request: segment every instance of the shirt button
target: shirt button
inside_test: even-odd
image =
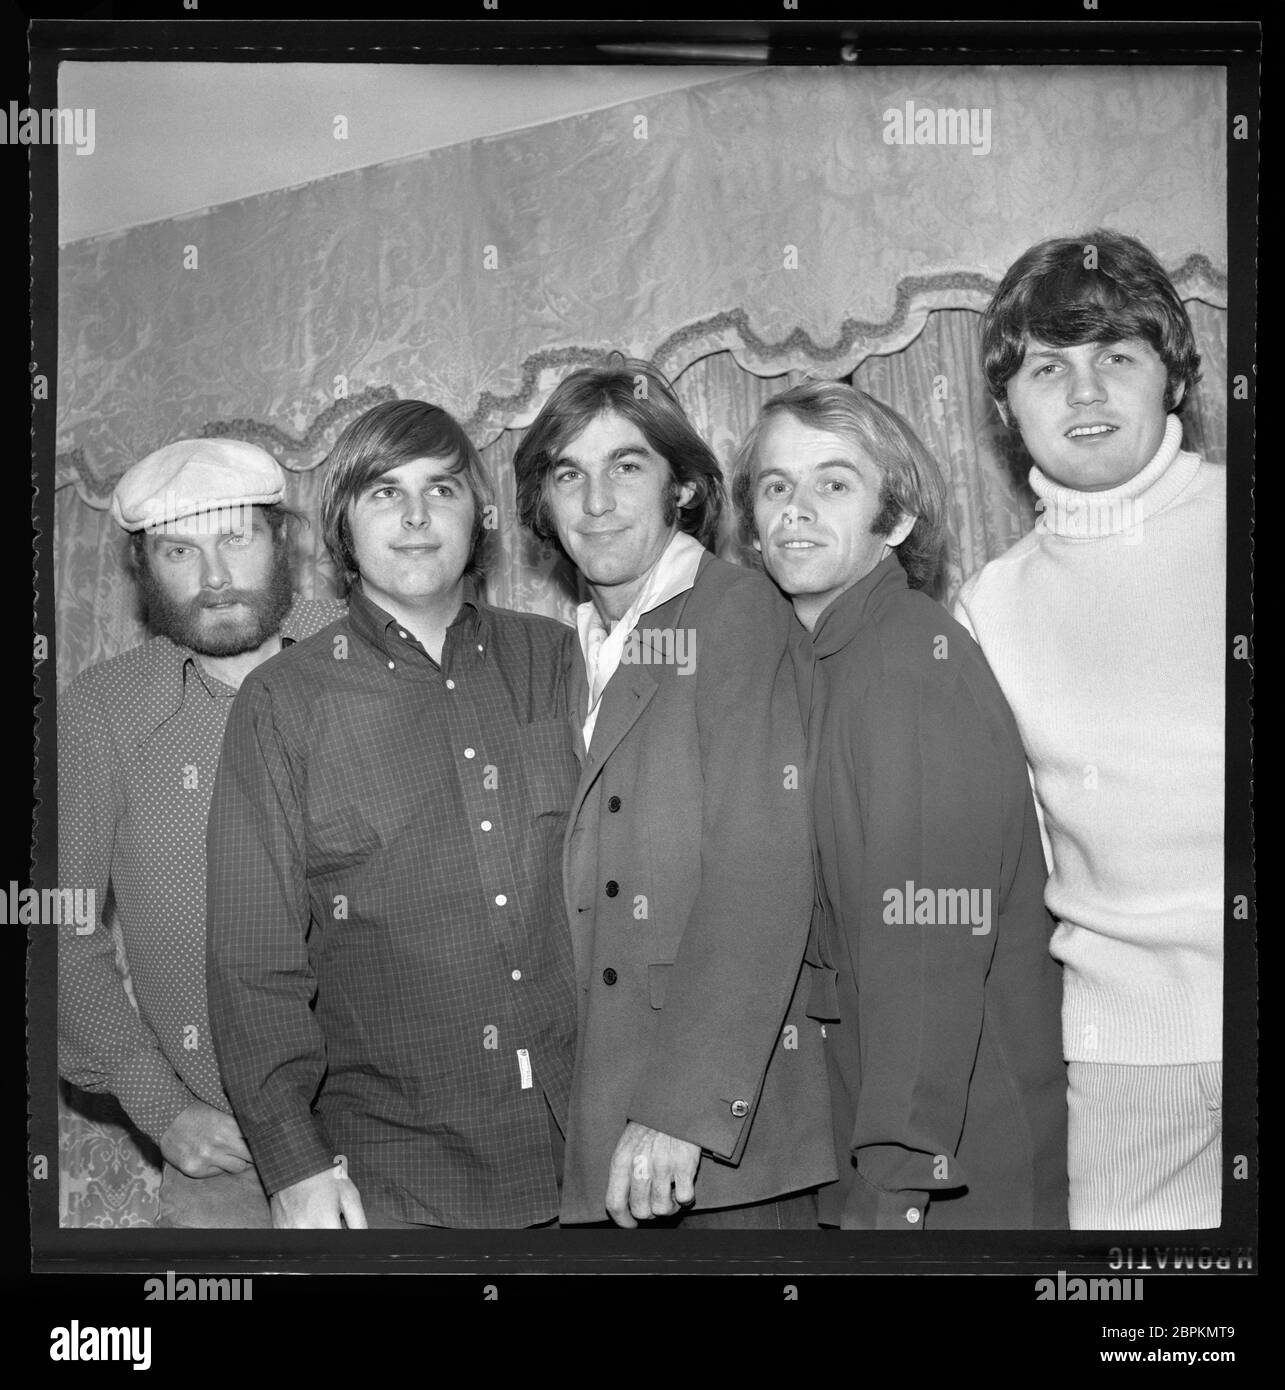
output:
[[[455,683],[453,679],[447,679],[445,683],[447,689],[452,691],[455,687]]]
[[[505,894],[498,894],[495,898],[496,905],[503,906],[507,904],[507,898]]]
[[[613,880],[609,880],[605,886],[605,893],[609,898],[613,898],[619,894],[619,884]]]
[[[617,972],[613,969],[609,967],[603,971],[602,978],[606,985],[613,986],[618,980]]]
[[[477,651],[480,655],[484,653],[484,649],[483,645],[479,644],[477,646]]]
[[[492,828],[492,823],[488,820],[483,820],[480,824],[480,828],[485,832],[489,832]]]
[[[520,981],[522,977],[522,973],[520,969],[516,969],[511,972],[511,978],[515,981]]]
[[[737,1118],[743,1118],[748,1115],[750,1109],[748,1102],[741,1100],[735,1100],[730,1105],[731,1114]]]
[[[608,801],[608,810],[614,813],[620,810],[622,802],[620,796],[611,796]]]
[[[408,635],[406,631],[402,630],[399,630],[399,636],[403,639],[407,639]]]
[[[387,664],[389,669],[395,669],[395,663],[390,659]]]
[[[921,1213],[917,1207],[910,1207],[905,1214],[907,1222],[911,1224],[915,1224],[919,1222]]]
[[[464,757],[467,759],[471,759],[475,757],[475,750],[471,747],[466,747],[464,750]]]

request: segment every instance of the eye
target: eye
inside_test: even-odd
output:
[[[556,484],[570,483],[578,480],[581,476],[579,470],[569,467],[561,467],[554,470],[553,479]]]
[[[825,481],[822,485],[823,489],[827,489],[834,492],[842,493],[848,491],[848,485],[844,480],[837,478]]]
[[[781,495],[786,489],[785,485],[779,478],[765,482],[762,491],[764,497],[776,497]]]
[[[182,560],[187,558],[191,552],[191,547],[175,545],[166,547],[164,554],[167,560]]]
[[[1052,373],[1060,364],[1050,362],[1046,363],[1039,367],[1033,372],[1033,376],[1037,378],[1044,375]]]
[[[634,462],[626,460],[622,460],[617,463],[615,470],[618,474],[621,473],[627,474],[641,472],[640,465]]]
[[[430,491],[432,495],[448,498],[453,498],[457,495],[457,491],[454,485],[448,482],[442,482],[434,485]]]
[[[221,539],[225,545],[240,546],[247,546],[251,544],[253,537],[252,532],[247,531],[243,532],[229,532]]]
[[[371,490],[369,494],[370,500],[386,500],[396,494],[398,490],[394,485],[381,485]]]

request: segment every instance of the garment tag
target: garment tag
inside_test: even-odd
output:
[[[533,1076],[528,1049],[517,1049],[517,1056],[519,1063],[522,1089],[530,1089],[533,1085]]]

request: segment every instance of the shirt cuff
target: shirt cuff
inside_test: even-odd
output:
[[[890,1191],[876,1187],[857,1172],[854,1178],[842,1216],[842,1229],[917,1231],[925,1228],[929,1202],[928,1192],[909,1189]]]
[[[114,1093],[134,1124],[159,1146],[161,1139],[179,1114],[198,1099],[178,1077],[160,1053],[147,1053],[124,1067],[114,1080]]]
[[[294,1117],[246,1132],[246,1138],[265,1190],[270,1196],[307,1178],[331,1169],[335,1156],[319,1116],[310,1114],[300,1117]]]

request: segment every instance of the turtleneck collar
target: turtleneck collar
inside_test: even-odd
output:
[[[821,614],[812,633],[813,653],[818,658],[827,657],[847,646],[876,615],[888,597],[908,587],[905,571],[894,551],[858,582],[835,598]]]
[[[1181,451],[1182,425],[1178,417],[1170,413],[1158,451],[1141,471],[1115,488],[1099,491],[1083,491],[1058,485],[1037,466],[1033,466],[1028,479],[1039,500],[1036,530],[1077,539],[1089,539],[1121,534],[1137,534],[1147,516],[1153,516],[1172,503],[1193,480],[1201,461],[1197,454]]]

